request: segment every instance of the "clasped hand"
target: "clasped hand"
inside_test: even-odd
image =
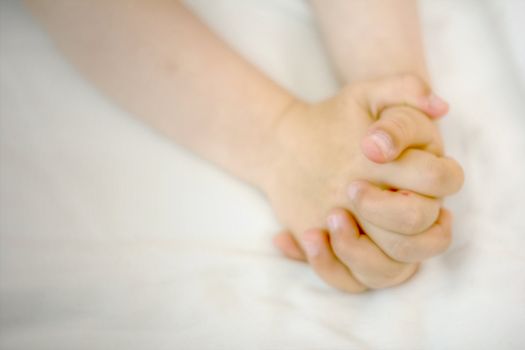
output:
[[[434,119],[444,115],[448,109],[447,104],[434,95],[421,80],[410,74],[386,79],[358,83],[344,88],[334,97],[320,103],[312,104],[296,101],[279,119],[274,131],[274,142],[279,145],[271,171],[263,188],[286,231],[276,236],[274,242],[288,257],[307,261],[321,278],[331,285],[347,292],[360,292],[370,288],[384,288],[399,284],[414,274],[419,263],[446,250],[451,240],[451,214],[441,207],[442,197],[458,192],[463,182],[463,171],[456,161],[444,156],[442,141]]]

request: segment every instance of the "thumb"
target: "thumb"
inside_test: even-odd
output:
[[[386,109],[381,113],[380,118],[369,127],[368,132],[361,144],[364,155],[369,159],[377,163],[383,163],[392,161],[398,158],[405,149],[410,148],[418,148],[429,152],[437,156],[443,156],[443,146],[439,131],[436,124],[420,111],[409,107],[390,107]]]

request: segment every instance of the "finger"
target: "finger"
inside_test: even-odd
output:
[[[433,93],[426,83],[414,74],[403,74],[384,79],[379,79],[366,82],[358,85],[361,99],[363,103],[369,110],[373,117],[377,118],[384,108],[399,105],[406,105],[420,110],[432,118],[438,118],[446,114],[449,108],[447,103],[442,99]]]
[[[395,261],[387,256],[365,235],[361,235],[355,222],[347,212],[343,209],[334,209],[328,217],[328,224],[330,231],[330,236],[331,242],[335,255],[347,266],[351,269],[356,279],[368,287],[376,289],[390,287],[402,283],[415,273],[417,269],[417,265],[413,264],[407,264]]]
[[[361,145],[364,154],[371,160],[377,163],[382,163],[391,161],[395,159],[407,148],[420,148],[439,156],[443,155],[443,147],[439,132],[436,125],[425,115],[419,111],[409,107],[387,107],[380,115],[380,119],[371,125]]]
[[[386,230],[403,234],[410,235],[420,233],[427,229],[435,222],[438,217],[441,204],[438,200],[416,194],[416,193],[404,190],[400,191],[394,191],[382,189],[366,181],[355,181],[348,187],[349,203],[350,207],[354,215],[374,225]]]
[[[350,270],[337,259],[330,246],[326,231],[315,229],[306,231],[301,237],[301,244],[303,249],[306,253],[308,261],[316,273],[328,284],[343,291],[351,293],[359,293],[364,291],[368,288],[355,279]]]
[[[273,237],[273,242],[274,246],[278,249],[287,257],[291,259],[302,261],[306,261],[306,257],[304,253],[292,234],[288,231],[284,231],[279,233]]]
[[[451,242],[451,228],[452,218],[449,211],[442,209],[439,217],[435,224],[426,231],[416,235],[408,236],[391,232],[380,228],[364,220],[360,220],[360,224],[369,236],[382,251],[394,260],[407,263],[420,262],[444,252],[449,246]]]
[[[433,197],[442,197],[456,193],[462,187],[464,179],[463,171],[460,165],[453,159],[446,157],[438,157],[430,153],[416,149],[408,149],[395,161],[383,164],[376,168],[376,173],[371,174],[375,183],[380,183],[397,189],[401,188],[407,190],[423,195]]]

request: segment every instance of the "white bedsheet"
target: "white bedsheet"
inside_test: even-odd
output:
[[[447,254],[430,260],[411,282],[398,288],[359,295],[344,295],[324,285],[305,265],[283,259],[270,245],[270,236],[278,227],[265,200],[255,191],[162,138],[103,98],[68,65],[18,2],[0,2],[0,346],[5,349],[461,349],[525,349],[525,218],[523,181],[525,177],[525,54],[524,39],[525,1],[426,1],[422,7],[429,59],[437,90],[453,104],[452,112],[442,123],[448,151],[463,163],[467,176],[464,191],[447,202],[455,213],[455,242]],[[191,6],[229,42],[279,82],[304,98],[317,101],[337,89],[307,4],[301,1],[266,1],[191,1]]]

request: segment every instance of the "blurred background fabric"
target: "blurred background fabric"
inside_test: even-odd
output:
[[[271,236],[279,227],[261,194],[160,136],[110,102],[80,76],[62,56],[19,1],[0,1],[0,348],[5,349],[345,349],[522,349],[525,344],[525,157],[525,1],[424,0],[421,7],[428,58],[436,90],[452,104],[451,112],[441,123],[448,152],[463,164],[467,176],[464,190],[446,202],[455,214],[454,243],[448,252],[427,262],[409,283],[396,288],[357,295],[346,295],[325,286],[306,265],[287,260],[271,247]],[[196,0],[187,2],[220,36],[274,79],[304,99],[315,101],[333,94],[338,88],[307,2],[276,0]]]

